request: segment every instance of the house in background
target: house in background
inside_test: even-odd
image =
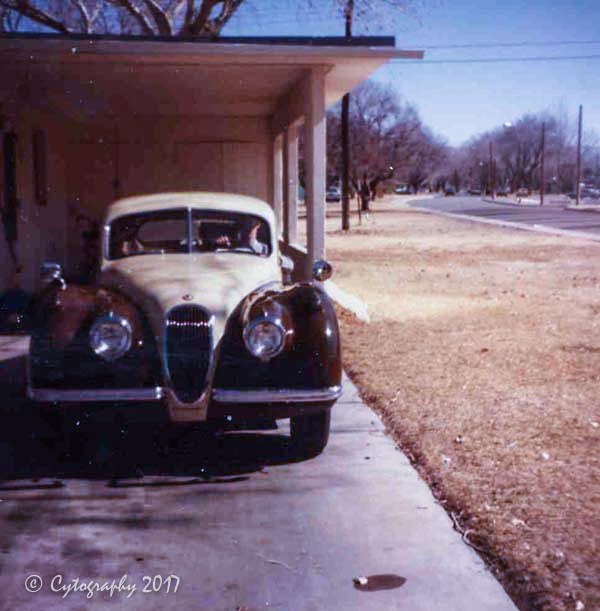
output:
[[[0,268],[0,290],[10,285],[13,267],[6,236],[22,269],[19,280],[22,287],[30,291],[37,287],[39,266],[47,260],[62,263],[68,276],[77,276],[85,256],[85,238],[93,233],[93,223],[100,223],[106,206],[117,197],[154,192],[200,190],[235,192],[255,196],[268,201],[276,211],[284,252],[295,260],[297,277],[307,277],[313,260],[325,254],[324,228],[326,176],[326,109],[391,58],[421,58],[423,53],[395,50],[393,38],[323,39],[221,39],[217,42],[107,37],[71,37],[17,34],[0,36],[0,129],[2,133],[2,175],[3,217],[9,230],[0,235],[0,255],[5,263]],[[298,128],[304,129],[307,215],[307,244],[297,244]]]

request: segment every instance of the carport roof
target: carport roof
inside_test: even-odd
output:
[[[236,115],[267,116],[272,114],[282,99],[309,70],[322,68],[326,73],[325,105],[330,106],[387,61],[396,58],[421,59],[424,52],[399,50],[390,45],[394,38],[362,38],[350,44],[344,38],[240,39],[225,39],[214,42],[178,40],[100,37],[22,36],[0,36],[0,60],[3,76],[0,86],[0,103],[9,108],[11,100],[18,108],[22,103],[75,118],[103,115]]]

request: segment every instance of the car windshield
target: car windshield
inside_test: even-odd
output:
[[[108,250],[108,259],[117,259],[135,255],[201,252],[234,252],[265,256],[270,255],[272,250],[269,226],[265,220],[255,215],[235,212],[211,210],[195,210],[181,209],[173,209],[125,215],[114,220],[110,226]]]

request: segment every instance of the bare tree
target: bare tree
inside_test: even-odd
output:
[[[567,192],[576,190],[576,123],[568,114],[563,105],[559,105],[555,110],[525,115],[515,121],[476,136],[466,144],[452,151],[448,165],[444,171],[447,178],[455,170],[469,187],[485,191],[491,188],[489,181],[494,174],[496,187],[506,187],[513,191],[523,187],[533,191],[541,188],[542,125],[545,124],[545,165],[550,171],[544,178],[544,188],[546,192]],[[600,139],[593,131],[587,130],[583,133],[582,174],[586,185],[600,190]],[[494,167],[490,168],[489,146],[491,141],[494,146]]]
[[[107,33],[173,37],[192,37],[217,35],[244,0],[0,0],[0,27],[4,31],[16,31],[20,29],[52,31],[64,34],[103,34]]]
[[[360,196],[362,209],[367,210],[371,199],[375,196],[378,187],[383,181],[396,177],[407,181],[411,179],[419,185],[428,178],[443,159],[445,154],[445,147],[423,126],[415,108],[401,100],[400,96],[391,87],[370,81],[366,81],[352,92],[350,107],[350,137],[352,144],[350,151],[350,178],[354,191]],[[328,182],[333,182],[339,179],[341,163],[341,148],[338,136],[340,121],[339,114],[335,109],[328,114],[327,132],[328,136]]]
[[[353,36],[359,32],[368,33],[388,29],[391,23],[397,24],[407,16],[418,19],[422,13],[425,5],[425,0],[331,0],[324,2],[317,0],[299,0],[298,5],[298,12],[300,16],[304,10],[325,18],[339,17],[340,24],[344,24],[349,15],[352,22]]]

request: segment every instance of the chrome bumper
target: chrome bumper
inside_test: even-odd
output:
[[[268,389],[246,390],[231,390],[213,389],[213,398],[216,402],[223,403],[305,403],[333,401],[339,398],[342,393],[342,386],[335,386],[323,389]]]
[[[323,389],[275,389],[233,390],[213,389],[212,394],[213,400],[220,403],[312,403],[334,401],[342,395],[342,386],[334,386]],[[134,389],[71,389],[67,390],[27,387],[27,394],[29,398],[36,401],[51,402],[91,402],[114,401],[154,401],[159,400],[166,396],[166,389],[161,387]]]
[[[71,389],[67,390],[27,387],[27,394],[29,398],[36,401],[51,402],[91,402],[114,401],[153,401],[162,399],[164,395],[164,391],[162,387],[131,389]]]

